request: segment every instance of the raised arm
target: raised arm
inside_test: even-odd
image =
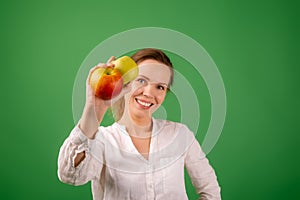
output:
[[[101,156],[104,145],[101,141],[95,139],[96,133],[98,132],[98,128],[109,106],[123,96],[130,90],[129,86],[124,87],[121,93],[113,99],[109,101],[105,101],[95,96],[90,84],[90,79],[92,72],[98,68],[103,67],[105,68],[110,66],[113,67],[111,63],[115,57],[111,57],[106,64],[100,64],[90,70],[89,74],[86,81],[86,100],[83,113],[78,123],[72,131],[69,137],[64,142],[59,152],[58,165],[58,173],[59,179],[63,182],[77,185],[79,184],[83,184],[90,180],[98,177],[101,172],[102,167]],[[98,156],[97,160],[94,155]]]
[[[58,176],[61,181],[67,183],[75,185],[83,184],[90,180],[95,178],[99,175],[102,168],[102,164],[95,159],[91,153],[91,149],[92,143],[95,143],[94,139],[97,132],[100,124],[106,111],[109,106],[109,102],[103,100],[95,96],[91,87],[90,82],[90,77],[94,70],[101,67],[105,67],[112,66],[112,64],[109,64],[115,57],[111,57],[107,64],[99,64],[90,70],[89,74],[86,81],[86,100],[84,108],[83,113],[78,123],[69,136],[64,142],[60,150],[58,160]]]
[[[102,120],[104,115],[109,107],[111,102],[110,101],[106,101],[101,99],[96,96],[95,95],[91,87],[90,82],[91,74],[97,69],[102,67],[105,68],[111,66],[113,67],[113,64],[111,63],[114,59],[114,57],[112,57],[108,60],[107,64],[99,64],[90,70],[88,77],[86,81],[86,100],[84,108],[83,113],[79,122],[79,127],[82,131],[89,139],[93,139],[95,137],[95,133],[97,132],[98,127]]]

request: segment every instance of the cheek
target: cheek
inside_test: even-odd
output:
[[[125,102],[129,102],[130,103],[131,101],[131,104],[134,100],[135,96],[139,96],[137,95],[141,94],[141,89],[139,88],[132,88],[132,90],[128,93],[125,95]]]
[[[156,99],[157,99],[158,104],[162,104],[166,96],[166,93],[158,95]]]
[[[136,96],[142,93],[142,91],[143,91],[141,87],[139,88],[133,88],[131,95],[132,96]]]

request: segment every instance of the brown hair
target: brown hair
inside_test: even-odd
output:
[[[150,59],[152,59],[157,61],[170,67],[171,73],[169,87],[172,85],[173,81],[174,74],[173,70],[173,66],[168,56],[162,51],[158,49],[151,48],[148,48],[140,50],[131,56],[132,59],[138,64],[145,60]]]
[[[150,59],[155,60],[170,67],[171,74],[170,81],[168,85],[169,88],[171,86],[173,82],[174,76],[173,66],[168,56],[162,51],[158,49],[151,48],[147,48],[138,51],[130,57],[138,64],[144,61]],[[113,114],[115,121],[119,121],[123,115],[125,103],[124,97],[121,98],[121,99],[116,102],[112,105],[111,110]]]

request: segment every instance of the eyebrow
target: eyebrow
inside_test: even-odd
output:
[[[138,77],[141,77],[147,80],[148,81],[149,81],[151,80],[147,77],[143,75],[139,75]],[[164,85],[167,87],[168,87],[168,84],[166,83],[161,83],[163,82],[157,84]]]

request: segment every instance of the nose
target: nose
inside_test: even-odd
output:
[[[153,98],[154,94],[154,86],[151,84],[147,84],[149,85],[144,86],[143,91],[143,95],[148,97]]]

